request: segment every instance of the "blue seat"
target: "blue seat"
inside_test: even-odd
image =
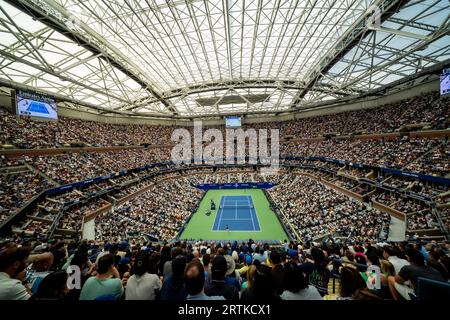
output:
[[[416,300],[446,300],[450,299],[450,283],[448,282],[438,281],[425,278],[419,277],[417,283],[417,288],[416,290],[417,296],[413,298]]]

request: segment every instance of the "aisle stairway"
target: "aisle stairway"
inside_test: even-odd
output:
[[[37,169],[33,166],[29,164],[25,164],[25,167],[29,168],[27,169],[39,175],[45,179],[52,184],[56,186],[60,186],[60,184],[41,171]]]
[[[404,241],[406,236],[406,222],[399,219],[395,217],[391,216],[391,219],[389,228],[389,232],[388,241]]]

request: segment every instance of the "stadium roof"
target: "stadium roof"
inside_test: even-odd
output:
[[[372,0],[296,0],[187,0],[183,1],[139,0],[0,0],[0,84],[20,88],[33,88],[52,93],[73,108],[88,107],[103,113],[117,113],[172,117],[189,117],[244,113],[276,113],[309,108],[328,101],[335,101],[368,93],[447,61],[450,57],[450,4],[448,0]]]

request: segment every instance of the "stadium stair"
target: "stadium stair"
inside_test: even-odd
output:
[[[25,167],[29,168],[27,169],[39,175],[52,184],[56,186],[60,186],[60,184],[42,172],[38,170],[32,166],[28,164],[25,164]]]
[[[391,218],[389,226],[388,241],[404,241],[406,236],[406,222],[399,219],[395,217],[391,216]]]

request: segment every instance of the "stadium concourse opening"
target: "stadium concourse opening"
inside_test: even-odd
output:
[[[62,314],[45,304],[2,306],[2,300],[149,300],[173,302],[144,304],[146,315],[161,307],[164,320],[178,303],[187,320],[189,310],[202,307],[213,320],[220,309],[189,305],[191,300],[222,300],[219,306],[240,306],[272,312],[267,319],[282,319],[271,306],[281,300],[340,300],[333,308],[350,300],[379,300],[358,314],[351,306],[341,313],[319,306],[295,304],[292,310],[297,316],[306,309],[332,317],[374,314],[391,316],[388,305],[403,312],[399,319],[410,320],[404,313],[414,304],[425,310],[445,309],[450,291],[450,0],[202,0],[0,0],[0,309],[26,319],[54,314],[61,320],[77,311],[94,318],[90,310],[64,304]],[[101,317],[127,319],[138,314],[134,306],[119,304],[109,307],[95,306]],[[417,300],[442,301],[437,307],[426,308]],[[384,303],[388,300],[409,300],[410,304]],[[27,309],[34,313],[29,317],[22,315]],[[435,316],[429,312],[424,320]]]

